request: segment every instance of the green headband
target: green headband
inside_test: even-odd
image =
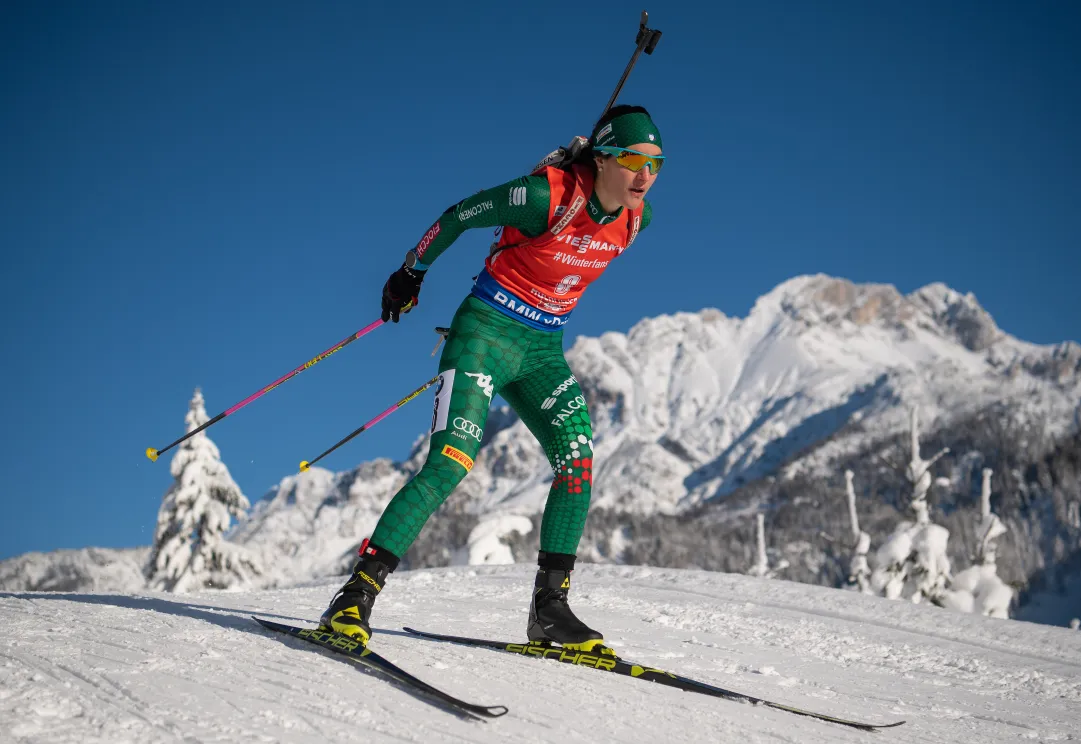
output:
[[[648,143],[663,147],[659,131],[647,113],[634,112],[618,116],[598,130],[592,141],[595,146],[611,146],[627,148],[635,144]]]

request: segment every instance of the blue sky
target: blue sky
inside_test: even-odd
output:
[[[161,497],[171,483],[167,458],[153,465],[142,454],[181,435],[192,389],[201,385],[213,416],[377,317],[381,284],[444,208],[466,195],[519,175],[555,146],[592,127],[632,51],[640,3],[146,3],[130,2],[6,3],[0,9],[0,215],[3,387],[6,393],[0,558],[30,550],[149,544]],[[1081,6],[1071,2],[665,3],[650,19],[665,34],[654,56],[643,57],[619,100],[648,106],[663,133],[669,163],[653,190],[654,224],[585,296],[566,337],[627,329],[643,316],[713,307],[744,316],[756,297],[793,275],[816,272],[897,285],[905,293],[934,280],[975,295],[1007,332],[1041,344],[1081,338],[1081,85]],[[380,329],[210,429],[232,474],[253,502],[282,477],[434,374],[432,326],[447,324],[487,251],[488,230],[465,235],[434,267],[416,310],[399,325]],[[425,396],[323,461],[339,471],[376,456],[402,457],[431,417]]]

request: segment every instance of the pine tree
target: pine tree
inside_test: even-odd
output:
[[[904,598],[918,604],[923,601],[940,602],[951,579],[950,564],[946,549],[950,531],[930,522],[927,496],[933,482],[931,466],[950,450],[945,447],[929,460],[924,460],[920,453],[918,410],[913,407],[911,411],[910,446],[910,461],[903,471],[912,489],[912,497],[909,506],[915,517],[915,522],[905,521],[899,523],[892,534],[876,551],[875,568],[871,576],[871,587],[875,592],[891,599]]]
[[[233,517],[242,518],[250,505],[221,460],[218,448],[203,431],[181,443],[171,463],[171,473],[176,480],[165,494],[159,513],[154,543],[144,571],[149,588],[179,593],[206,588],[225,588],[247,583],[262,572],[255,557],[246,550],[223,539]],[[209,421],[201,391],[196,389],[185,418],[188,433]]]

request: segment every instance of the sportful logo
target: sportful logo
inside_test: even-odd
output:
[[[464,437],[467,435],[479,442],[483,439],[483,429],[474,423],[462,417],[456,417],[453,422],[454,429],[464,433],[458,435]]]
[[[572,386],[577,384],[576,376],[571,375],[552,391],[550,395],[541,405],[541,410],[550,410],[556,403],[558,398]]]
[[[522,186],[523,187],[515,187],[510,190],[509,197],[509,202],[510,206],[522,206],[526,204],[526,198],[527,192],[526,187]]]
[[[479,203],[469,209],[459,210],[458,217],[460,221],[465,221],[494,208],[493,202],[491,200]]]
[[[414,250],[418,259],[422,257],[432,242],[439,234],[441,230],[441,224],[437,221],[426,233]]]
[[[481,373],[465,373],[467,377],[475,378],[478,386],[483,390],[488,398],[491,399],[494,391],[494,388],[492,382],[492,376]]]

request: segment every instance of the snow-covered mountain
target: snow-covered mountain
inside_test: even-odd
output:
[[[925,433],[948,431],[951,424],[993,408],[996,421],[1008,416],[1052,438],[1077,431],[1081,422],[1081,345],[1070,342],[1048,347],[1027,343],[1002,332],[974,297],[935,283],[904,296],[890,285],[865,284],[820,275],[792,278],[758,300],[746,318],[728,317],[714,309],[641,320],[629,332],[579,338],[566,355],[590,403],[596,452],[593,504],[597,510],[578,553],[586,560],[619,562],[626,524],[599,514],[681,515],[715,503],[753,512],[753,498],[732,499],[765,476],[786,480],[837,478],[836,463],[895,438],[907,425],[909,407],[918,405]],[[419,435],[404,461],[374,460],[337,474],[318,468],[282,479],[252,511],[231,537],[260,553],[273,581],[284,583],[342,571],[392,495],[421,467],[427,450],[426,435]],[[422,534],[410,566],[511,561],[508,543],[521,542],[544,503],[552,476],[539,446],[512,411],[493,408],[475,468]],[[1010,523],[1032,543],[1053,544],[1052,564],[1081,550],[1039,525]],[[801,580],[831,582],[822,571],[822,548],[815,554],[788,555]],[[719,566],[701,551],[734,552],[727,535],[725,545],[696,544],[697,559],[675,563],[739,571],[742,554]],[[55,588],[49,581],[19,585],[27,567],[17,569],[0,562],[0,588]],[[1034,547],[1022,556],[1016,577],[1022,579],[1046,566]],[[35,575],[71,575],[71,567],[49,571],[34,560]],[[782,545],[807,539],[775,532]],[[1046,511],[1020,518],[1048,520]],[[123,583],[111,588],[133,590],[139,585]]]
[[[474,703],[507,705],[508,715],[487,723],[463,721],[315,647],[261,630],[248,615],[309,626],[338,584],[335,579],[288,589],[187,594],[0,593],[0,624],[5,630],[0,656],[0,740],[17,743],[300,742],[644,742],[867,743],[874,735],[776,710],[698,695],[592,669],[405,637],[402,625],[454,634],[523,640],[533,568],[519,565],[397,571],[375,605],[373,648],[425,680]],[[1081,633],[1067,629],[986,618],[807,585],[710,572],[585,564],[577,572],[572,596],[575,610],[625,658],[751,695],[828,714],[876,722],[907,721],[879,735],[887,742],[975,744],[1076,741],[1081,725]]]
[[[627,334],[612,332],[597,338],[580,337],[566,355],[589,400],[594,427],[595,460],[593,506],[632,513],[678,513],[722,497],[746,483],[770,474],[823,473],[834,459],[896,434],[907,425],[909,407],[918,406],[929,430],[995,405],[1042,426],[1051,437],[1076,430],[1081,419],[1081,347],[1074,343],[1038,347],[1002,332],[974,297],[935,283],[904,296],[890,285],[864,285],[821,275],[792,278],[758,300],[746,318],[731,318],[713,309],[641,320]],[[423,463],[427,443],[422,436],[402,463],[381,459],[338,475],[321,469],[286,478],[259,504],[234,538],[278,559],[284,577],[295,578],[339,570],[350,550],[371,530],[388,499]],[[489,522],[511,515],[534,515],[542,509],[552,475],[541,450],[523,424],[506,411],[493,411],[476,465],[448,505],[460,518],[443,512],[429,524],[428,530],[448,529],[446,558],[466,547],[473,525],[478,539],[493,536]],[[586,545],[583,554],[600,556]]]
[[[90,548],[27,553],[0,562],[0,590],[57,591],[89,591],[138,590],[143,584],[142,566],[146,560],[149,548],[142,547],[123,549]]]

